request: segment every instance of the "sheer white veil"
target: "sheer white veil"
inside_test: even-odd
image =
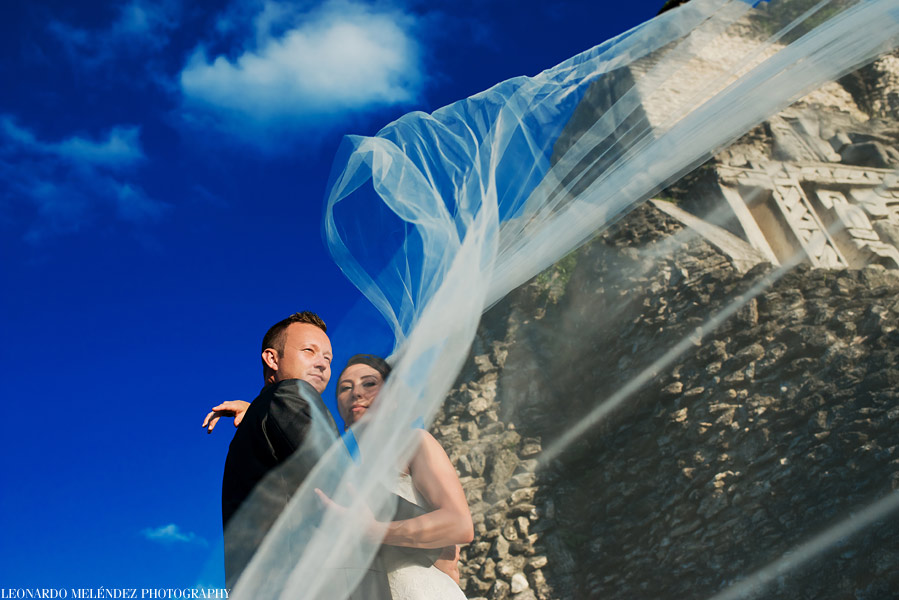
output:
[[[776,1],[694,0],[535,76],[515,78],[429,114],[411,112],[371,137],[347,137],[338,151],[327,198],[324,234],[336,262],[390,324],[395,336],[395,368],[365,426],[355,432],[365,462],[347,469],[343,454],[335,449],[307,478],[233,590],[234,598],[343,598],[378,548],[362,535],[366,503],[383,519],[392,510],[383,486],[414,450],[410,431],[417,418],[432,419],[467,358],[482,312],[758,123],[824,83],[836,79],[896,46],[899,35],[899,4],[894,0]],[[327,512],[320,520],[301,518],[316,508],[315,487],[335,489],[335,499],[349,510]],[[720,38],[737,32],[746,43],[723,54],[716,48]],[[664,114],[645,115],[647,97],[665,107]]]

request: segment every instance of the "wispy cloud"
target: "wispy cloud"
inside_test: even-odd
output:
[[[110,217],[115,220],[138,225],[157,221],[170,207],[148,196],[134,180],[134,170],[145,158],[140,142],[140,128],[133,126],[116,126],[97,139],[72,135],[59,141],[45,141],[7,115],[0,115],[0,179],[6,188],[3,197],[4,222],[25,222],[24,240],[36,243],[54,235],[77,232],[90,223]]]
[[[139,142],[140,129],[135,126],[118,126],[111,128],[106,138],[99,141],[86,139],[75,135],[58,142],[45,142],[38,140],[32,132],[20,126],[10,116],[0,116],[0,128],[9,140],[27,152],[60,158],[75,164],[81,163],[97,166],[103,166],[119,169],[131,166],[145,158]]]
[[[173,28],[175,24],[174,15],[178,7],[176,3],[170,2],[149,2],[138,0],[133,0],[121,7],[118,18],[111,26],[110,33],[113,38],[120,39],[127,37],[131,38],[135,37],[151,44],[158,44],[165,41],[161,34]]]
[[[287,135],[326,129],[342,118],[393,105],[409,105],[417,100],[424,84],[419,45],[415,37],[416,19],[412,15],[382,5],[370,6],[347,0],[331,0],[323,4],[304,11],[293,5],[272,1],[261,3],[251,21],[244,21],[244,42],[238,53],[231,55],[211,53],[206,43],[196,47],[180,74],[185,119],[197,125],[215,127],[250,142],[264,146],[275,136],[279,144]],[[219,21],[217,31],[234,34],[238,21],[227,13]]]
[[[205,547],[209,545],[206,540],[192,532],[182,532],[178,526],[174,524],[170,524],[155,528],[149,528],[142,530],[141,534],[147,539],[152,541],[169,544],[175,543],[197,544]]]
[[[158,50],[167,45],[172,30],[177,26],[180,13],[180,0],[166,0],[152,2],[148,0],[131,0],[117,7],[116,16],[109,25],[103,28],[87,30],[58,20],[50,20],[48,24],[49,32],[64,46],[70,57],[86,67],[95,67],[128,54],[143,54],[150,50]]]

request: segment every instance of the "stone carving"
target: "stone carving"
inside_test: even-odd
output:
[[[783,214],[788,225],[802,246],[813,266],[828,268],[839,268],[848,266],[847,262],[835,245],[829,233],[818,218],[804,194],[799,182],[791,178],[782,178],[775,181],[775,189],[773,197]]]
[[[893,119],[899,96],[899,51],[854,74],[823,86],[771,118],[719,153],[709,164],[716,180],[711,187],[705,179],[698,188],[679,182],[663,195],[679,202],[681,208],[741,238],[775,265],[804,254],[812,266],[822,268],[860,268],[872,263],[899,269],[899,176],[892,170],[899,165],[899,127]],[[718,83],[725,86],[734,74],[733,57],[746,55],[747,48],[755,48],[758,61],[777,51],[776,45],[759,47],[760,39],[747,32],[714,31],[699,45],[686,44],[680,51],[683,64],[678,77],[661,81],[651,54],[598,80],[587,93],[555,149],[554,161],[608,111],[629,114],[621,133],[596,150],[595,163],[578,185],[588,185],[611,165],[601,155],[620,155],[642,138],[632,132],[663,132],[688,108],[684,101],[715,92],[702,86],[710,73],[719,73]],[[627,110],[611,101],[627,92]],[[829,193],[837,194],[843,199],[835,203]]]
[[[898,231],[895,224],[899,222],[899,181],[892,170],[820,163],[757,161],[746,167],[718,166],[716,170],[722,193],[733,212],[731,221],[739,224],[741,237],[768,256],[774,255],[780,263],[799,251],[805,251],[812,266],[826,268],[859,268],[876,262],[890,268],[899,268]],[[739,211],[735,205],[742,201],[749,210]]]
[[[859,251],[867,251],[861,258],[860,262],[865,264],[873,262],[889,262],[892,268],[899,268],[899,252],[894,245],[883,242],[870,221],[863,206],[869,209],[873,213],[885,216],[889,213],[884,200],[873,193],[866,195],[862,195],[863,198],[875,200],[857,204],[850,203],[841,192],[830,190],[820,190],[817,195],[820,202],[825,209],[832,210],[842,227]]]

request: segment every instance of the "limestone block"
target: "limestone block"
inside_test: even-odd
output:
[[[517,594],[529,588],[529,585],[527,579],[523,573],[519,572],[513,575],[511,581],[511,590],[513,594]]]
[[[891,219],[875,220],[872,225],[882,242],[890,244],[895,247],[899,247],[899,223],[894,223]]]
[[[857,188],[849,191],[849,198],[856,204],[860,206],[871,216],[876,218],[887,217],[890,211],[886,198],[877,193],[875,190],[868,188]]]
[[[896,159],[886,146],[876,141],[868,141],[849,145],[842,149],[840,155],[843,163],[854,165],[879,168],[889,168],[895,165]]]
[[[834,204],[834,211],[844,226],[848,229],[856,229],[873,231],[871,224],[863,209],[856,205],[849,204],[844,198],[842,201]]]
[[[863,247],[887,263],[890,268],[899,268],[899,251],[895,246],[881,242],[866,242]]]
[[[823,189],[816,190],[816,195],[820,203],[827,209],[833,209],[835,204],[836,203],[845,202],[845,196],[839,191]]]
[[[495,561],[491,558],[487,558],[484,563],[479,573],[480,578],[485,581],[490,581],[496,579],[495,565]],[[480,591],[486,591],[485,589]]]
[[[833,136],[829,139],[829,143],[836,152],[839,152],[845,147],[852,143],[852,141],[846,133],[842,132],[839,132]]]
[[[505,600],[509,598],[511,589],[509,584],[502,580],[496,580],[490,592],[489,598],[492,600]]]

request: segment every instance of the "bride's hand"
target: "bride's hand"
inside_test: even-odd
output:
[[[319,488],[315,488],[314,491],[318,497],[323,507],[326,509],[334,510],[338,514],[342,516],[348,513],[348,509],[336,503]]]
[[[376,520],[373,514],[365,502],[361,502],[360,515],[361,522],[364,528],[365,536],[370,542],[379,543],[384,535],[386,524]],[[339,515],[341,519],[345,519],[352,514],[350,509],[339,504],[334,501],[319,488],[315,488],[314,491],[317,495],[323,507],[327,510],[333,510]],[[355,501],[357,496],[354,488],[350,485],[349,490]]]
[[[444,547],[439,557],[433,564],[439,570],[447,574],[458,585],[460,581],[460,573],[458,567],[458,563],[460,556],[460,550],[458,545]]]
[[[221,417],[234,417],[234,427],[239,426],[245,413],[250,405],[250,403],[242,400],[233,400],[224,402],[212,408],[211,412],[207,414],[203,422],[202,427],[206,428],[208,433],[212,432]]]

